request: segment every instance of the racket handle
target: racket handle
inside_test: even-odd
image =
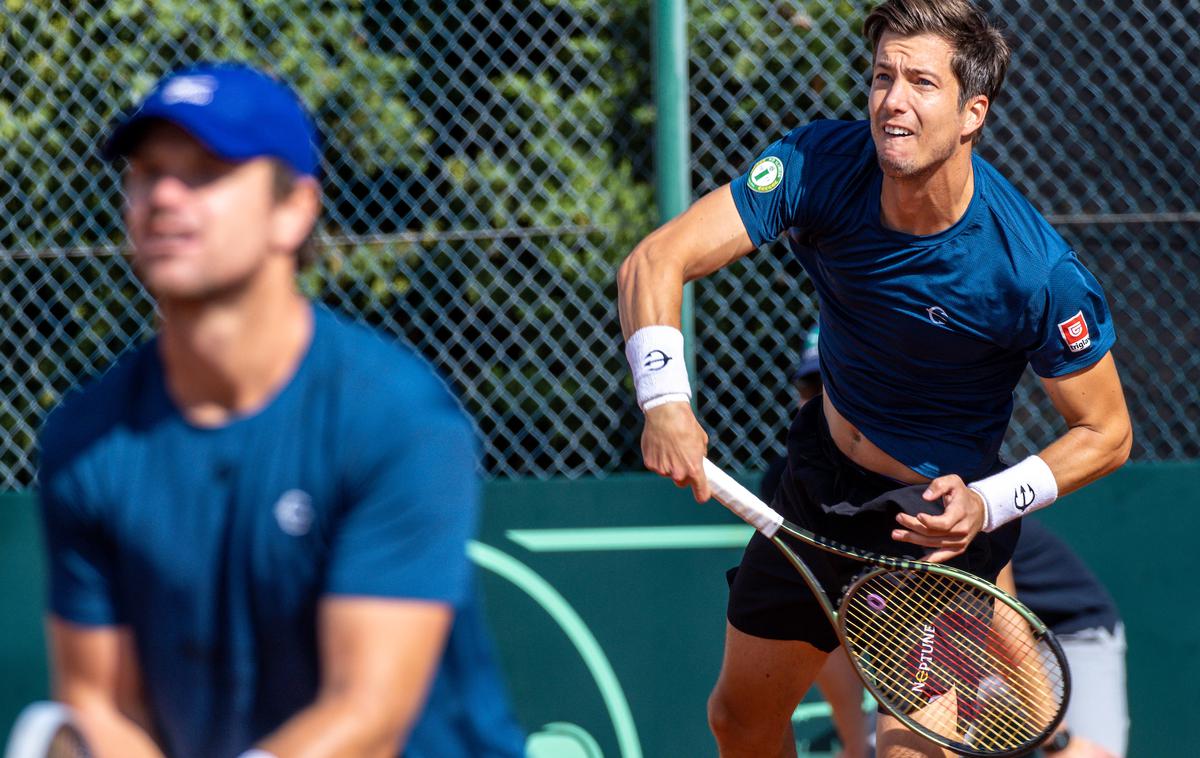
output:
[[[767,537],[774,537],[784,518],[751,492],[706,458],[702,461],[704,472],[715,499]]]

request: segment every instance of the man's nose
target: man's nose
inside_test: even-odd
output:
[[[186,198],[190,190],[188,184],[179,177],[169,174],[163,174],[154,178],[151,183],[148,198],[153,205],[172,205]]]
[[[908,109],[909,101],[909,89],[907,83],[898,79],[891,82],[888,87],[883,103],[885,109],[892,112],[903,112]]]

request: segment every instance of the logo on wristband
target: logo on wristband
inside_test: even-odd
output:
[[[672,358],[661,350],[653,350],[646,354],[643,365],[647,369],[651,371],[658,371],[666,367]]]
[[[1036,494],[1032,486],[1027,484],[1022,484],[1018,489],[1014,490],[1014,507],[1019,511],[1024,511],[1033,505],[1036,499]]]

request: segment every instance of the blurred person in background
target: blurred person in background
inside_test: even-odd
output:
[[[321,208],[317,135],[303,104],[288,86],[244,64],[197,65],[166,76],[112,131],[103,154],[124,164],[125,219],[133,268],[159,307],[156,337],[124,354],[104,375],[67,397],[50,416],[41,435],[40,506],[49,558],[49,633],[55,697],[73,707],[100,758],[168,755],[178,758],[393,756],[440,758],[521,755],[524,738],[513,721],[482,622],[466,548],[477,524],[479,494],[472,427],[433,369],[413,352],[310,302],[297,290],[296,270],[312,260],[311,236]]]

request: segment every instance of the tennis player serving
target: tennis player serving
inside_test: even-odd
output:
[[[198,65],[169,75],[114,128],[104,154],[124,160],[125,217],[135,272],[156,301],[161,318],[155,339],[124,354],[106,374],[66,400],[51,414],[41,437],[40,495],[50,566],[50,632],[55,697],[73,707],[90,746],[102,758],[169,755],[173,758],[522,755],[524,740],[512,721],[480,620],[466,548],[478,515],[475,445],[470,424],[431,368],[411,352],[306,300],[296,288],[296,268],[312,259],[309,238],[320,211],[316,133],[304,107],[287,85],[243,64]]]
[[[620,314],[640,406],[645,414],[642,448],[646,466],[707,500],[711,492],[702,467],[708,438],[692,413],[679,324],[683,284],[726,266],[782,234],[819,293],[823,397],[804,405],[789,433],[788,461],[774,505],[785,518],[819,535],[882,554],[914,556],[952,564],[991,581],[1012,555],[1021,517],[1118,468],[1130,454],[1131,427],[1113,358],[1114,326],[1101,288],[1067,244],[1007,181],[972,151],[1003,82],[1010,54],[1002,34],[967,0],[886,0],[867,16],[863,32],[873,49],[868,119],[858,122],[815,122],[794,130],[767,148],[746,173],[707,195],[638,244],[619,272]],[[725,758],[795,755],[789,717],[838,640],[809,589],[768,541],[756,532],[731,578],[725,657],[709,706],[710,725]],[[1027,365],[1033,366],[1068,430],[1051,445],[1011,467],[1000,462],[998,452],[1012,412],[1014,388]],[[943,756],[944,751],[883,714],[877,723],[879,756]],[[796,546],[828,592],[836,597],[862,566]]]

